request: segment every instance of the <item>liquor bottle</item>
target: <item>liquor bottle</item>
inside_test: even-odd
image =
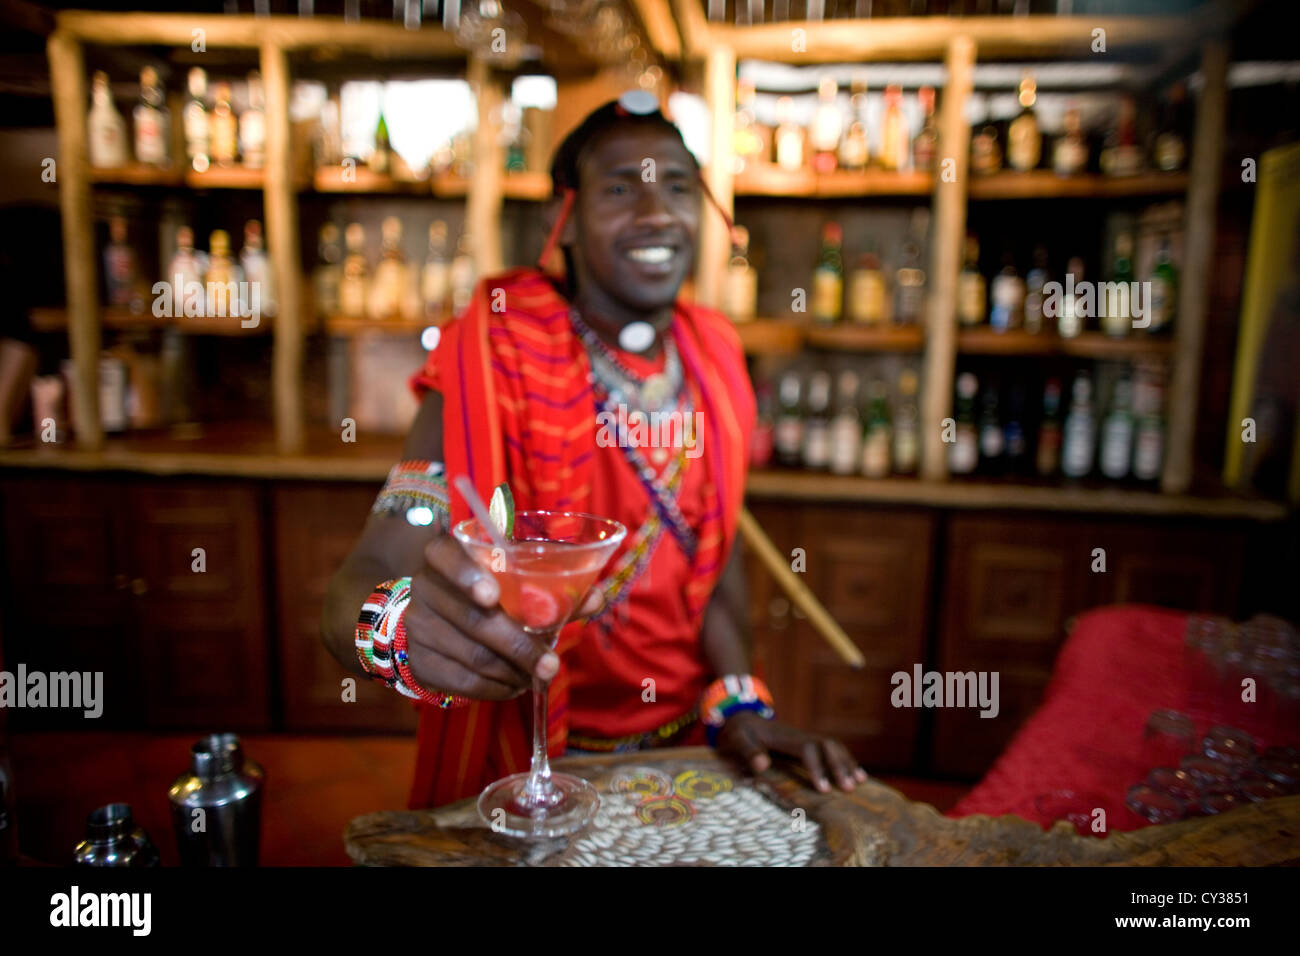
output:
[[[1043,288],[1050,279],[1047,249],[1040,244],[1035,247],[1033,258],[1033,266],[1025,277],[1024,328],[1026,332],[1037,334],[1042,331],[1045,318],[1043,306],[1044,297]]]
[[[756,421],[752,431],[749,452],[749,465],[750,469],[767,467],[772,461],[774,452],[774,402],[770,383],[765,381],[756,388]]]
[[[1084,329],[1088,311],[1084,292],[1079,289],[1084,279],[1084,263],[1080,257],[1071,257],[1067,264],[1067,279],[1072,278],[1074,293],[1067,287],[1061,298],[1057,324],[1057,330],[1060,337],[1069,338],[1078,336]]]
[[[907,169],[911,151],[911,136],[902,106],[902,91],[899,85],[888,85],[885,91],[885,107],[882,122],[880,162],[884,170],[897,171]]]
[[[1078,373],[1073,383],[1071,406],[1064,423],[1061,468],[1063,474],[1071,478],[1080,478],[1090,474],[1094,465],[1096,439],[1093,414],[1091,406],[1092,390],[1091,381],[1087,373]]]
[[[1136,103],[1131,95],[1123,95],[1120,100],[1119,110],[1115,126],[1109,132],[1100,154],[1100,165],[1102,173],[1108,176],[1118,177],[1134,175],[1141,171],[1142,161],[1142,153],[1137,144],[1136,129]]]
[[[860,171],[866,168],[870,159],[866,120],[867,97],[865,80],[855,77],[851,84],[850,113],[850,120],[848,128],[839,146],[839,166],[847,170]]]
[[[262,225],[257,219],[246,221],[244,233],[244,243],[240,253],[239,260],[244,273],[244,277],[251,287],[256,284],[259,290],[261,314],[273,318],[277,311],[277,297],[274,278],[274,271],[264,248]]]
[[[1114,385],[1110,412],[1103,421],[1099,464],[1101,472],[1108,478],[1115,480],[1123,479],[1129,474],[1133,451],[1134,427],[1134,418],[1131,410],[1132,386],[1128,378],[1120,378]]]
[[[450,265],[447,246],[448,232],[446,222],[436,219],[430,226],[427,256],[422,270],[421,287],[425,320],[440,326],[445,320],[450,288]]]
[[[207,80],[205,71],[199,67],[194,67],[189,71],[187,82],[189,97],[182,113],[182,119],[186,148],[187,159],[191,167],[198,172],[205,172],[210,166],[210,118],[206,102]]]
[[[231,106],[231,85],[225,82],[214,85],[214,106],[210,116],[209,133],[210,157],[213,162],[220,166],[234,165],[238,158],[237,120]]]
[[[777,459],[783,466],[796,467],[801,463],[804,425],[801,402],[803,388],[801,379],[794,370],[786,372],[781,378],[778,386],[779,412],[774,425],[774,446]]]
[[[830,449],[829,433],[831,390],[831,377],[827,371],[819,369],[810,376],[808,386],[807,416],[804,423],[802,453],[802,462],[805,468],[815,470],[828,468]]]
[[[1186,87],[1181,81],[1172,87],[1165,102],[1158,134],[1155,138],[1152,151],[1152,159],[1154,167],[1163,172],[1174,172],[1182,169],[1186,159],[1186,132],[1189,125],[1186,113]]]
[[[1005,449],[1005,437],[999,409],[999,390],[995,381],[987,381],[980,398],[980,415],[978,424],[979,470],[985,474],[994,475],[1001,474],[1005,467],[1004,453]]]
[[[388,319],[401,314],[404,291],[409,283],[408,265],[401,249],[402,229],[401,222],[396,216],[388,216],[381,222],[381,247],[380,260],[376,266],[371,286],[369,315],[373,319]]]
[[[898,386],[899,397],[893,435],[893,466],[896,473],[908,475],[917,472],[920,442],[919,412],[917,398],[919,384],[916,372],[909,368],[899,373]]]
[[[106,286],[108,305],[114,307],[129,307],[135,294],[138,281],[137,265],[134,252],[127,242],[128,237],[126,221],[121,215],[111,217],[109,224],[109,242],[104,252]]]
[[[825,323],[838,322],[841,316],[843,293],[843,265],[841,249],[842,231],[838,223],[830,222],[823,227],[821,250],[813,274],[811,311],[814,321]]]
[[[756,311],[757,285],[757,273],[748,260],[749,232],[743,227],[735,225],[733,234],[735,245],[724,276],[723,291],[724,313],[734,322],[746,322],[754,319]]]
[[[141,69],[140,82],[140,100],[134,109],[135,155],[137,162],[163,167],[170,165],[170,117],[162,90],[158,83],[157,71],[147,66]]]
[[[1019,86],[1019,101],[1022,109],[1019,115],[1011,121],[1007,131],[1007,163],[1014,170],[1023,172],[1036,169],[1041,158],[1042,137],[1039,122],[1033,107],[1036,100],[1036,83],[1031,73],[1025,73]]]
[[[924,321],[924,315],[926,288],[926,273],[921,267],[920,258],[921,254],[920,245],[916,240],[908,239],[902,243],[899,269],[895,272],[894,295],[894,311],[893,320],[895,325],[914,325]]]
[[[861,468],[863,475],[870,478],[883,478],[889,474],[891,465],[891,449],[893,437],[887,386],[883,380],[875,379],[870,383],[867,420],[862,443]]]
[[[264,87],[259,72],[255,70],[248,73],[248,108],[239,116],[239,141],[243,162],[248,168],[259,169],[265,164],[266,146],[265,101]]]
[[[859,259],[857,266],[851,274],[848,289],[848,318],[857,323],[877,325],[888,321],[888,302],[885,277],[873,242]]]
[[[449,275],[453,314],[458,315],[467,307],[472,299],[476,278],[475,264],[472,254],[472,243],[468,232],[462,232],[458,240],[456,253],[452,261]]]
[[[843,117],[837,100],[838,90],[834,76],[827,75],[820,80],[818,92],[818,103],[815,109],[810,130],[809,140],[812,151],[812,164],[814,171],[820,174],[834,173],[837,163],[837,153],[843,128]]]
[[[1134,408],[1136,419],[1132,468],[1134,477],[1141,481],[1149,482],[1159,479],[1163,463],[1163,451],[1164,433],[1161,415],[1162,391],[1157,371],[1140,367],[1134,391]]]
[[[755,85],[751,80],[740,79],[737,83],[735,122],[733,136],[734,166],[737,175],[758,164],[764,156],[764,145],[754,108],[756,93]]]
[[[1178,285],[1178,272],[1171,259],[1169,239],[1165,237],[1160,240],[1156,261],[1150,279],[1150,293],[1147,305],[1149,323],[1146,330],[1149,334],[1168,334],[1172,329],[1176,313]]]
[[[205,310],[206,304],[202,287],[207,264],[203,257],[195,251],[193,230],[188,226],[181,226],[175,231],[176,250],[171,258],[165,280],[172,285],[173,306],[176,313],[191,316],[201,315]]]
[[[935,91],[933,87],[926,86],[919,89],[918,97],[923,113],[923,124],[912,143],[912,164],[917,171],[930,172],[934,171],[938,147],[938,131],[935,119]]]
[[[340,247],[340,232],[338,226],[332,222],[326,222],[320,229],[318,244],[318,263],[314,271],[313,278],[317,314],[324,317],[332,317],[341,314],[340,297],[340,290],[342,279],[342,251]]]
[[[859,379],[857,373],[851,370],[841,371],[836,383],[837,398],[835,415],[830,424],[828,465],[831,472],[838,474],[855,474],[860,467],[863,438],[863,427],[861,415],[858,408],[859,390]]]
[[[986,285],[984,277],[979,273],[978,256],[978,241],[974,235],[968,235],[965,246],[965,263],[959,276],[958,295],[958,318],[961,325],[966,326],[981,324],[985,319],[986,301]]]
[[[1060,415],[1061,405],[1061,385],[1058,379],[1047,379],[1044,389],[1042,415],[1039,427],[1035,461],[1037,474],[1044,477],[1055,475],[1059,467],[1062,441],[1062,431]]]
[[[232,260],[229,234],[223,230],[215,230],[210,234],[208,268],[205,277],[206,294],[206,315],[210,317],[234,317],[242,315],[244,304],[238,293],[239,285],[243,280],[241,267]]]
[[[805,134],[803,128],[793,121],[793,99],[787,95],[778,98],[777,107],[778,124],[774,136],[775,161],[779,168],[790,171],[798,171],[804,167]]]
[[[1089,153],[1087,141],[1082,131],[1081,114],[1077,107],[1071,107],[1066,110],[1064,118],[1064,133],[1055,141],[1052,160],[1054,172],[1061,176],[1071,176],[1084,173],[1088,165]]]
[[[124,165],[129,161],[125,122],[112,100],[107,73],[98,70],[92,78],[92,105],[88,115],[88,150],[90,165],[99,168],[112,168]]]
[[[1020,382],[1014,382],[1010,387],[1005,420],[1003,428],[1003,441],[1005,464],[1005,470],[1010,473],[1020,475],[1026,471],[1028,447],[1024,422],[1025,408],[1025,385]]]
[[[993,280],[991,293],[992,303],[990,314],[990,323],[995,332],[1003,332],[1019,328],[1024,314],[1026,294],[1026,282],[1017,273],[1013,254],[1008,250],[1003,256],[1003,268]]]
[[[368,265],[365,253],[365,233],[363,225],[354,222],[348,225],[345,231],[346,256],[343,263],[342,276],[339,289],[339,310],[342,317],[358,319],[365,317],[368,294]]]
[[[954,439],[949,448],[949,471],[954,474],[971,474],[978,465],[978,440],[975,417],[975,403],[978,390],[978,381],[973,373],[965,372],[957,377]]]
[[[986,122],[971,136],[971,173],[975,175],[988,175],[998,172],[1002,165],[1002,152],[996,127],[988,116],[987,97],[985,103]]]
[[[375,145],[368,161],[369,168],[379,175],[390,175],[392,170],[392,153],[386,119],[381,109],[375,133]]]
[[[1132,262],[1133,238],[1131,234],[1124,232],[1117,235],[1112,270],[1112,281],[1115,285],[1116,293],[1114,297],[1098,292],[1098,308],[1102,315],[1101,321],[1102,329],[1106,334],[1116,337],[1128,336],[1132,327],[1132,303],[1131,294],[1137,294],[1133,284],[1134,274]]]

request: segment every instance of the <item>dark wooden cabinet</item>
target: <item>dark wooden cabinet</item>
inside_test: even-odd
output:
[[[276,640],[284,673],[293,677],[283,682],[285,728],[292,731],[363,730],[412,733],[418,723],[416,711],[407,700],[375,682],[358,677],[345,670],[326,650],[321,641],[322,606],[329,580],[342,564],[360,534],[377,491],[374,485],[297,483],[276,485],[271,496],[278,588]],[[355,701],[344,701],[343,680],[354,679]]]

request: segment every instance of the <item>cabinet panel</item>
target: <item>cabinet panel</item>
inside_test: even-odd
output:
[[[287,730],[372,730],[399,733],[413,732],[419,720],[410,702],[377,683],[351,674],[335,660],[321,642],[321,616],[327,585],[357,540],[378,489],[370,484],[282,484],[272,490],[276,590],[281,599],[276,610],[277,638],[283,672],[293,676],[283,684],[285,721]],[[355,677],[355,702],[342,701],[342,680]]]

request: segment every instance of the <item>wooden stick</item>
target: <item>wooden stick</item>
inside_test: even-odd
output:
[[[726,46],[716,46],[708,51],[705,72],[706,94],[711,120],[711,158],[704,174],[710,191],[718,203],[729,215],[733,214],[733,126],[735,107],[735,57]],[[721,281],[731,255],[731,240],[726,225],[708,203],[702,203],[695,295],[700,303],[716,308],[721,306]]]
[[[859,649],[808,588],[790,568],[787,562],[748,510],[743,507],[738,518],[739,529],[748,544],[754,549],[762,563],[795,606],[805,614],[816,630],[851,667],[860,668],[865,665],[865,659]]]

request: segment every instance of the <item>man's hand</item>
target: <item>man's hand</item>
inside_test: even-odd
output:
[[[869,778],[842,743],[834,739],[810,734],[778,721],[764,719],[751,711],[740,711],[727,720],[717,738],[717,750],[740,759],[757,775],[771,766],[769,751],[800,759],[818,790],[825,793],[831,790],[831,776],[844,791],[852,791],[858,783],[864,782]]]
[[[456,540],[441,534],[425,547],[425,566],[412,579],[411,600],[404,613],[411,669],[418,682],[430,690],[474,699],[500,701],[515,698],[532,687],[532,677],[548,682],[559,670],[559,658],[546,642],[525,632],[498,605],[500,589],[493,575],[476,563]],[[578,616],[588,616],[600,610],[604,596],[592,588],[579,609]]]

